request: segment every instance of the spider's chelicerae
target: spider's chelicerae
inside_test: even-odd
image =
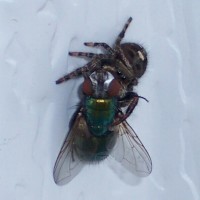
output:
[[[144,73],[146,69],[147,65],[147,54],[145,50],[141,45],[134,43],[121,43],[127,29],[132,20],[131,16],[124,26],[123,29],[118,36],[112,49],[107,43],[88,42],[83,44],[90,47],[99,47],[103,48],[106,52],[105,54],[98,54],[86,52],[69,52],[69,55],[72,56],[89,58],[92,60],[85,65],[64,76],[56,81],[56,84],[59,84],[70,79],[80,76],[86,74],[84,73],[90,74],[95,71],[103,68],[103,69],[108,71],[112,73],[120,82],[124,87],[126,91],[132,91],[133,86],[138,84],[138,80]]]

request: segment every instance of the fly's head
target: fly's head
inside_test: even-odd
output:
[[[82,86],[83,93],[87,96],[90,96],[96,98],[106,98],[119,97],[123,96],[125,92],[122,84],[116,79],[114,77],[112,74],[104,70],[98,70],[87,76],[86,75]]]

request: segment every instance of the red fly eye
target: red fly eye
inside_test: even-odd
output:
[[[92,83],[90,79],[85,79],[82,85],[82,87],[83,93],[89,96],[91,96],[93,92]]]
[[[111,97],[118,96],[122,88],[121,84],[115,79],[113,79],[109,85],[108,89],[108,93],[109,97]]]

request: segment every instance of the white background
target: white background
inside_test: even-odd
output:
[[[113,199],[140,200],[200,200],[200,130],[199,118],[200,114],[200,95],[199,91],[200,81],[200,67],[199,63],[200,55],[200,0],[143,0],[139,1],[133,0],[31,0],[0,0],[0,126],[0,199],[13,200],[109,200]],[[151,175],[137,182],[131,179],[125,170],[120,171],[120,176],[113,172],[117,170],[113,164],[114,171],[105,163],[85,167],[77,177],[67,185],[60,187],[54,183],[52,173],[54,163],[68,129],[68,123],[79,101],[77,92],[82,79],[76,79],[60,85],[55,85],[55,80],[67,73],[83,65],[86,61],[68,56],[68,51],[99,51],[82,46],[84,42],[105,42],[112,45],[127,19],[132,16],[133,20],[123,41],[140,43],[147,49],[149,56],[149,64],[146,72],[135,89],[139,95],[146,97],[150,102],[141,101],[128,121],[135,130],[150,154],[153,162],[153,171]]]

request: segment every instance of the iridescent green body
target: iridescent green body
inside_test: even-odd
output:
[[[102,136],[107,134],[109,129],[109,127],[113,122],[115,117],[117,104],[117,99],[115,98],[104,99],[89,97],[87,96],[85,99],[85,115],[88,126],[91,132],[94,136]]]

